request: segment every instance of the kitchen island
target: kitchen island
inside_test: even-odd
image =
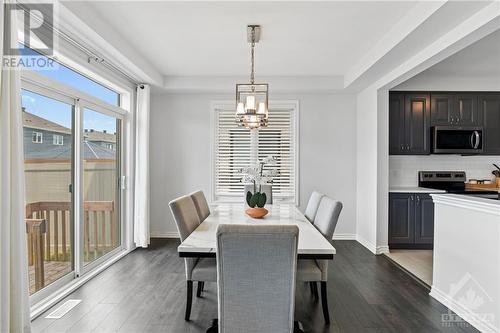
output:
[[[496,200],[464,195],[450,194],[431,194],[435,205],[434,228],[433,279],[430,295],[445,305],[469,323],[484,332],[500,332],[500,201]],[[442,318],[443,326],[466,324],[451,313],[444,313]]]

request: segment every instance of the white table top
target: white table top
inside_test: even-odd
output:
[[[266,207],[269,211],[268,215],[261,219],[253,219],[245,214],[245,208],[243,204],[220,204],[211,206],[211,213],[190,236],[181,243],[178,248],[179,255],[182,257],[216,257],[216,231],[219,224],[241,224],[264,225],[270,224],[279,225],[293,224],[299,226],[298,257],[304,259],[333,259],[333,255],[336,253],[335,249],[295,206],[287,204],[283,204],[267,205]]]

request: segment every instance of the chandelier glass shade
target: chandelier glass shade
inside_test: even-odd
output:
[[[236,121],[239,126],[245,127],[251,129],[256,129],[262,127],[266,127],[268,123],[268,84],[264,83],[255,83],[254,74],[254,51],[255,43],[259,41],[260,31],[260,26],[247,26],[248,36],[248,40],[251,44],[251,68],[250,83],[246,84],[236,84]]]

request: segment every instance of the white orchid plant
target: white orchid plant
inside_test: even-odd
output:
[[[277,159],[273,156],[268,156],[268,157],[261,159],[256,166],[252,167],[247,167],[239,170],[243,176],[240,182],[247,183],[253,183],[253,193],[249,191],[246,194],[246,200],[249,206],[253,208],[256,206],[260,208],[263,208],[267,200],[267,197],[265,193],[262,193],[262,185],[267,184],[272,184],[273,178],[279,174],[278,170],[274,169],[266,169],[265,166],[268,165],[277,165]],[[257,186],[259,187],[257,192]]]

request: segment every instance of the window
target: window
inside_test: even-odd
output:
[[[32,134],[32,142],[35,143],[42,143],[43,141],[43,133],[35,131],[33,131]]]
[[[297,167],[296,163],[297,151],[297,140],[296,117],[297,103],[288,103],[283,105],[270,106],[268,127],[253,131],[239,127],[235,124],[234,111],[231,107],[218,106],[214,108],[213,131],[214,135],[213,146],[213,199],[217,201],[232,200],[238,200],[242,198],[244,185],[241,181],[242,176],[239,171],[242,168],[254,165],[260,160],[271,155],[275,157],[277,161],[276,165],[266,167],[278,170],[278,176],[273,179],[273,198],[278,201],[297,202],[297,188],[296,179]]]
[[[120,96],[118,93],[106,87],[60,63],[57,63],[57,68],[48,70],[35,67],[26,67],[24,69],[36,71],[37,73],[55,80],[95,97],[112,105],[119,106]],[[21,57],[25,58],[30,56],[45,57],[45,56],[23,45],[21,49],[20,47]]]
[[[64,138],[63,135],[59,135],[55,134],[53,136],[53,145],[61,145],[65,144],[63,142]]]

